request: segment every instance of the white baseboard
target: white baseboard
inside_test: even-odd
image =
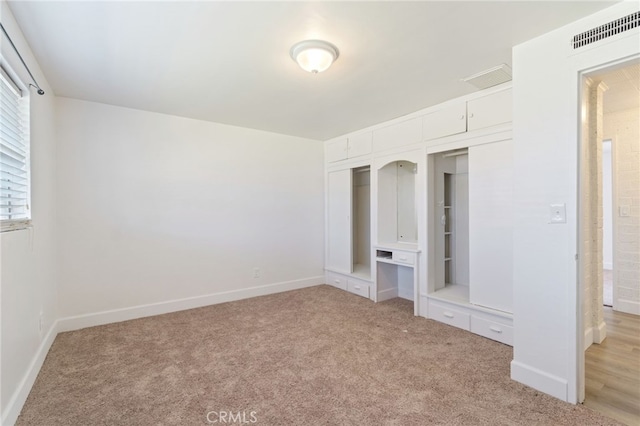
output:
[[[58,321],[55,321],[50,328],[45,337],[41,342],[31,362],[28,367],[25,375],[20,382],[15,392],[11,396],[6,409],[2,414],[2,418],[0,424],[7,426],[13,426],[17,419],[36,379],[50,348],[54,341],[58,333]]]
[[[632,314],[636,315],[640,315],[640,303],[638,302],[620,299],[618,299],[616,304],[616,301],[614,301],[615,306],[615,310],[618,311]]]
[[[593,329],[594,328],[590,327],[584,333],[583,349],[586,350],[592,345],[594,341],[593,338]]]
[[[513,360],[511,363],[511,378],[514,380],[557,398],[568,403],[568,398],[567,394],[568,388],[568,382],[566,380],[520,362]]]
[[[378,291],[377,296],[377,302],[380,302],[392,299],[393,298],[397,298],[398,296],[398,289],[396,288],[392,288],[390,289]]]
[[[606,336],[606,323],[602,320],[598,326],[599,327],[593,327],[593,343],[600,344],[605,340]]]
[[[36,353],[16,391],[11,397],[6,409],[2,416],[0,424],[6,426],[12,426],[16,421],[43,364],[48,352],[58,333],[90,327],[179,311],[254,297],[272,294],[324,284],[325,280],[324,276],[317,276],[308,278],[206,295],[120,309],[58,319],[54,323],[41,343]]]
[[[325,276],[318,276],[303,279],[277,283],[229,291],[150,304],[69,317],[60,319],[58,328],[59,332],[71,331],[89,327],[113,323],[196,308],[228,302],[304,288],[324,284]]]

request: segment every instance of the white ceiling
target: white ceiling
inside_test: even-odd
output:
[[[475,90],[459,79],[505,62],[511,66],[511,47],[610,5],[612,1],[456,2],[191,2],[146,1],[142,2],[50,1],[11,1],[9,5],[57,95],[323,140],[424,108]],[[340,57],[326,73],[314,75],[302,71],[289,57],[289,49],[295,42],[313,38],[325,39],[339,47]]]

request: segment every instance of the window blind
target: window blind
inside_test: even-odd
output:
[[[0,67],[0,224],[1,230],[5,231],[24,228],[29,224],[30,214],[29,133],[29,112],[28,99],[8,75]]]

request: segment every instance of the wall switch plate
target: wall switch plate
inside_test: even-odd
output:
[[[555,224],[566,223],[566,204],[550,204],[550,222],[548,223]]]
[[[254,268],[253,271],[253,278],[260,278],[261,274],[261,270],[258,268]]]
[[[626,205],[622,205],[624,206],[619,206],[619,216],[622,217],[626,217],[630,216],[630,206]]]

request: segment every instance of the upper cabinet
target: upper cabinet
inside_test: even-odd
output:
[[[419,118],[414,118],[382,128],[373,131],[373,147],[375,151],[380,151],[387,149],[421,142],[422,134],[422,130]]]
[[[471,131],[505,123],[512,121],[512,89],[497,92],[490,95],[468,101],[467,104],[468,126],[468,131]]]
[[[372,132],[366,132],[350,136],[347,138],[341,138],[327,143],[327,162],[334,162],[348,159],[368,154],[372,152]]]
[[[507,89],[464,102],[455,103],[429,113],[422,117],[422,131],[424,140],[431,140],[462,133],[481,129],[506,123],[512,121],[512,89]]]
[[[451,105],[435,111],[424,116],[422,122],[424,139],[429,140],[465,132],[467,131],[467,109],[465,101],[460,103]]]

